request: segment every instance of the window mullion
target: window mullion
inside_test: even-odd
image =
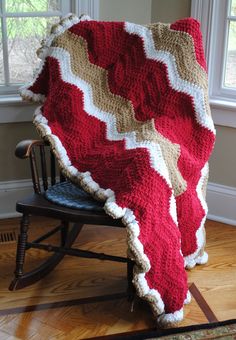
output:
[[[221,78],[221,86],[220,90],[221,90],[225,87],[224,86],[226,71],[227,58],[228,50],[229,32],[230,25],[230,21],[227,19],[226,18],[226,23],[224,32],[223,49],[224,53],[223,54],[222,66],[223,65],[222,69]]]
[[[224,81],[224,76],[226,61],[227,38],[228,26],[228,19],[227,21],[229,1],[227,0],[214,2],[215,6],[212,14],[213,18],[213,24],[211,28],[212,31],[210,45],[210,49],[211,51],[209,61],[210,93],[210,97],[218,97],[222,96],[223,85]]]
[[[226,14],[224,21],[224,32],[222,44],[223,46],[223,52],[221,58],[222,62],[222,66],[221,68],[222,72],[221,73],[220,86],[220,90],[221,92],[224,87],[224,85],[226,70],[227,57],[228,51],[228,47],[229,33],[230,21]],[[227,11],[229,14],[230,5],[231,1],[228,1],[227,7],[228,5]]]
[[[60,9],[63,16],[68,13],[71,12],[75,12],[76,2],[77,4],[78,0],[76,1],[77,0],[63,1],[61,0],[60,3]]]
[[[61,11],[51,11],[49,12],[24,12],[6,13],[7,18],[8,17],[14,18],[23,17],[48,17],[59,16],[61,15]]]
[[[9,61],[8,46],[7,29],[5,11],[5,0],[2,0],[2,19],[1,17],[2,23],[2,38],[3,56],[4,72],[5,82],[6,86],[9,86],[10,81],[9,66]]]
[[[79,0],[71,0],[71,10],[70,10],[71,12],[77,14],[78,16],[79,12],[79,1],[81,0],[77,1]]]

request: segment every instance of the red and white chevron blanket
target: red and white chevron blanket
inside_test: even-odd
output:
[[[134,282],[138,295],[149,302],[159,323],[166,325],[183,319],[183,305],[190,300],[185,269],[207,261],[207,255],[204,251],[205,241],[204,223],[207,211],[205,193],[208,174],[208,162],[215,140],[215,131],[209,108],[207,76],[199,23],[191,18],[180,20],[170,25],[159,23],[144,26],[126,22],[97,22],[85,16],[79,19],[70,14],[54,27],[39,52],[41,66],[34,80],[20,92],[24,98],[43,103],[35,112],[34,123],[43,138],[49,141],[64,173],[70,180],[80,185],[97,199],[103,200],[105,212],[115,218],[121,218],[127,229],[128,255],[137,262],[134,271]]]

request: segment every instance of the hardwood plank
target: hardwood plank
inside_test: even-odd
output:
[[[13,335],[8,334],[5,332],[1,330],[0,331],[0,339],[3,340],[19,340],[21,339],[15,336],[11,336]]]
[[[236,229],[235,227],[212,221],[207,221],[207,251],[209,255],[209,260],[206,266],[198,266],[188,273],[189,280],[196,283],[198,288],[220,321],[236,317],[236,254],[235,250],[236,242]]]

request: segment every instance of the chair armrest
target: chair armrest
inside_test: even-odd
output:
[[[31,151],[34,146],[46,145],[44,141],[42,140],[24,140],[20,142],[19,142],[16,147],[15,152],[16,157],[21,158],[19,159],[24,159],[29,157]]]

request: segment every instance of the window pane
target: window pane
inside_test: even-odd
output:
[[[231,5],[231,14],[232,16],[236,16],[236,0],[232,0]]]
[[[33,72],[38,65],[40,60],[37,58],[36,51],[40,46],[41,41],[45,37],[53,23],[58,22],[59,18],[58,17],[48,18],[33,18],[29,17],[27,18],[7,18],[8,46],[9,58],[10,80],[11,83],[23,83],[28,81],[33,77]]]
[[[1,20],[0,22],[0,84],[3,84],[4,82],[4,76],[3,61],[3,48],[2,41],[1,26]]]
[[[9,12],[38,12],[45,11],[60,10],[60,0],[6,0],[6,11]]]
[[[226,65],[225,80],[224,82],[226,87],[236,87],[236,24],[235,20],[230,22],[229,30],[228,45],[227,54]]]

